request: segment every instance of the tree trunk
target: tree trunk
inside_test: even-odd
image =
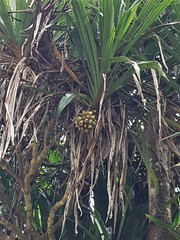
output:
[[[145,127],[145,133],[146,139],[148,146],[149,158],[150,166],[154,173],[157,179],[159,187],[159,191],[155,191],[155,187],[152,181],[150,182],[148,187],[149,191],[149,214],[161,220],[167,224],[172,224],[171,211],[171,206],[169,205],[164,208],[164,204],[170,199],[170,181],[169,177],[170,171],[170,154],[169,149],[167,144],[161,141],[159,144],[159,131],[158,116],[151,115],[147,124]],[[167,230],[152,222],[149,225],[149,240],[173,240],[173,237]]]

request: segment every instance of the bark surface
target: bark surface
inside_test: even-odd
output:
[[[158,193],[155,189],[153,182],[150,182],[148,187],[149,189],[149,214],[161,220],[167,224],[171,224],[172,222],[170,205],[164,207],[164,205],[170,198],[170,152],[167,144],[161,141],[159,137],[159,130],[158,117],[151,115],[151,116],[146,126],[145,130],[146,140],[148,144],[149,154],[149,158],[150,166],[154,173],[158,181],[159,188]],[[173,236],[165,229],[161,228],[160,226],[156,224],[151,222],[149,225],[149,240],[174,240]]]

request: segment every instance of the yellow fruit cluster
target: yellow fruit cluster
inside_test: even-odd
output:
[[[95,111],[93,110],[86,110],[88,111],[83,111],[83,112],[76,116],[75,120],[75,124],[76,128],[77,128],[82,131],[89,132],[89,130],[93,129],[94,128],[96,124],[96,120]]]

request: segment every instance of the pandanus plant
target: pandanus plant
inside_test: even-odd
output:
[[[18,208],[24,210],[16,218],[12,215],[9,221],[0,217],[0,224],[11,230],[22,239],[54,239],[54,232],[62,225],[61,237],[64,237],[63,232],[67,218],[74,213],[75,230],[77,234],[78,216],[82,212],[83,200],[93,197],[93,191],[99,177],[99,173],[105,172],[107,180],[106,186],[108,199],[106,219],[113,218],[114,230],[116,225],[117,218],[120,208],[123,217],[126,210],[125,201],[131,193],[125,189],[128,161],[128,135],[129,133],[144,161],[148,174],[148,183],[151,195],[151,189],[158,191],[158,183],[157,178],[148,161],[149,142],[144,141],[141,148],[140,136],[149,116],[149,112],[153,111],[158,117],[155,127],[160,127],[158,138],[161,141],[161,117],[159,83],[158,78],[163,77],[163,83],[174,89],[179,87],[173,79],[167,78],[160,64],[150,57],[151,50],[144,51],[145,45],[154,36],[154,32],[161,33],[162,26],[155,27],[167,8],[174,1],[166,0],[131,1],[83,0],[61,1],[28,1],[20,0],[12,3],[12,10],[6,1],[1,1],[0,5],[1,21],[0,25],[2,72],[1,86],[2,92],[1,110],[2,114],[1,145],[0,152],[1,166],[9,175],[13,177],[16,188],[15,200],[16,204],[12,214],[16,215]],[[52,150],[56,146],[60,148],[65,145],[64,156],[66,156],[65,166],[61,173],[63,175],[61,183],[66,191],[60,200],[49,202],[52,184],[49,179],[53,176],[48,175],[48,184],[41,186],[44,181],[41,174],[47,175],[47,156],[53,157]],[[55,222],[56,212],[61,206],[65,206],[63,216]],[[172,55],[178,59],[173,47],[169,47],[166,52],[167,56]],[[74,61],[69,60],[71,68],[66,63],[64,57],[68,51]],[[32,202],[33,192],[41,187],[36,201]],[[140,119],[141,125],[136,132],[131,127],[135,121],[137,127]],[[177,126],[176,122],[167,117],[162,120]],[[45,199],[42,189],[46,192],[46,205],[41,204]],[[167,39],[162,37],[164,46],[168,43]],[[63,144],[58,142],[62,137],[66,139]],[[19,201],[22,193],[25,201]],[[49,210],[48,214],[44,212],[44,206]],[[162,58],[161,44],[159,44],[160,55]],[[4,206],[7,198],[2,197]],[[157,106],[151,105],[153,101],[157,102]],[[17,226],[12,225],[17,219]],[[64,52],[64,56],[60,53],[60,49]],[[171,45],[175,45],[173,40]]]
[[[83,65],[84,73],[80,79],[85,89],[79,88],[75,89],[78,93],[70,93],[63,97],[59,104],[57,112],[57,117],[59,117],[64,108],[68,106],[73,99],[77,100],[74,106],[74,120],[70,132],[70,150],[71,172],[67,188],[68,190],[66,206],[66,213],[70,206],[71,199],[74,197],[74,203],[76,226],[77,228],[77,213],[81,209],[79,201],[83,187],[87,187],[90,190],[88,196],[91,197],[93,189],[97,181],[99,172],[102,167],[107,170],[107,192],[108,198],[107,219],[114,217],[114,230],[116,223],[118,211],[120,207],[123,216],[124,212],[124,197],[127,193],[124,191],[128,161],[128,130],[130,127],[128,120],[133,118],[133,113],[130,113],[128,104],[131,104],[132,110],[136,106],[140,115],[143,127],[144,127],[150,112],[155,111],[158,117],[159,135],[154,136],[161,139],[161,123],[162,119],[160,103],[161,99],[160,95],[158,79],[163,78],[165,82],[170,81],[169,85],[175,86],[179,88],[175,81],[168,79],[159,62],[142,55],[144,46],[139,43],[149,41],[150,37],[156,34],[150,29],[158,18],[161,13],[165,10],[172,1],[149,1],[145,2],[117,1],[88,1],[78,0],[76,1],[71,1],[71,7],[67,19],[70,27],[68,32],[71,40]],[[148,142],[140,143],[137,139],[137,135],[130,131],[130,133],[144,161],[147,171],[150,197],[152,184],[155,188],[158,193],[158,181],[147,155]],[[153,87],[153,101],[157,102],[157,106],[152,111],[151,99],[145,97],[144,92],[146,88],[145,84],[147,84],[147,89]],[[91,128],[86,130],[88,120],[85,115],[93,111],[97,114],[92,115],[96,120]],[[147,77],[151,69],[150,75],[153,80],[149,85],[149,81]],[[159,32],[155,28],[154,32]],[[127,94],[131,100],[129,102]],[[143,146],[143,151],[141,151],[141,146]],[[162,58],[162,66],[164,62]],[[161,50],[161,43],[159,47]]]

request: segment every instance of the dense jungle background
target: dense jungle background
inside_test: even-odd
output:
[[[68,0],[0,0],[0,240],[56,240],[60,239],[67,240],[79,239],[83,240],[153,240],[180,239],[180,90],[180,4],[179,0]]]

